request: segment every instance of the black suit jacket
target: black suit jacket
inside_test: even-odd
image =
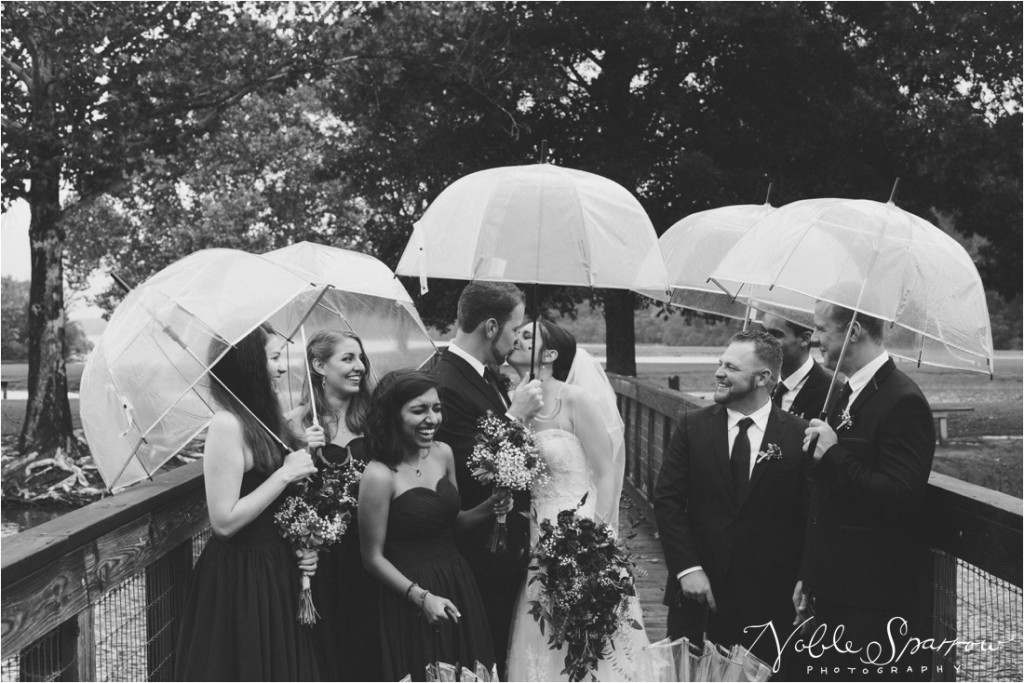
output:
[[[493,387],[484,380],[468,362],[445,348],[428,371],[438,379],[443,419],[435,439],[449,445],[452,449],[456,465],[456,476],[463,509],[473,508],[491,495],[491,486],[481,484],[471,477],[466,462],[473,450],[476,440],[478,420],[490,410],[499,418],[505,415],[507,408]]]
[[[499,670],[504,670],[506,652],[517,593],[525,577],[529,554],[529,520],[520,511],[529,511],[529,494],[517,494],[515,511],[506,517],[508,551],[504,554],[493,554],[486,548],[493,526],[490,522],[481,524],[457,538],[459,549],[474,574],[486,611]],[[490,410],[499,418],[505,419],[506,407],[496,390],[489,384],[462,358],[445,349],[438,356],[428,371],[438,378],[443,420],[436,436],[437,440],[448,444],[453,451],[457,481],[463,509],[469,509],[488,499],[492,487],[478,483],[472,476],[466,464],[475,444],[478,420]]]
[[[934,425],[930,407],[918,386],[889,360],[881,367],[849,408],[852,424],[837,431],[838,443],[828,450],[811,472],[814,483],[805,551],[801,572],[806,587],[820,600],[869,610],[904,612],[920,608],[920,587],[915,584],[921,564],[928,559],[921,521],[921,511],[935,449]]]
[[[730,471],[726,407],[716,405],[683,414],[664,459],[655,492],[655,513],[669,574],[664,603],[671,608],[703,613],[703,607],[682,597],[677,574],[683,570],[700,564],[709,579],[720,615],[731,614],[740,627],[765,623],[769,619],[781,620],[779,634],[787,634],[794,614],[791,599],[798,574],[810,491],[809,462],[801,450],[806,421],[772,407],[761,449],[773,443],[781,448],[782,460],[763,460],[754,466],[746,496],[739,500],[734,492]]]
[[[815,361],[812,361],[812,367],[803,385],[795,397],[789,409],[790,413],[807,420],[818,419],[823,409],[832,377],[832,374]]]

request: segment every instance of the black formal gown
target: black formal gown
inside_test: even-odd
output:
[[[277,500],[245,527],[229,539],[211,538],[200,556],[193,573],[181,619],[175,666],[175,679],[189,681],[310,681],[319,679],[310,630],[297,622],[300,574],[293,551],[275,527],[273,517],[286,493]],[[239,497],[243,497],[263,483],[267,475],[251,470],[243,476]]]
[[[383,556],[409,579],[433,594],[451,600],[461,614],[458,629],[447,621],[437,630],[429,626],[415,603],[390,590],[382,591],[380,606],[384,680],[398,680],[410,673],[413,681],[425,681],[425,666],[436,660],[453,664],[457,661],[470,668],[478,661],[490,669],[495,662],[489,628],[477,585],[466,561],[458,552],[454,536],[455,520],[460,508],[460,497],[457,489],[445,476],[436,483],[436,488],[418,487],[405,491],[391,501]]]
[[[318,569],[311,583],[314,603],[320,616],[313,630],[320,673],[324,680],[339,681],[382,681],[378,605],[381,585],[367,573],[362,564],[357,518],[353,518],[341,540],[333,547],[319,555]],[[364,439],[358,436],[345,447],[327,443],[323,450],[323,457],[333,465],[345,465],[349,458],[365,463],[368,459]]]

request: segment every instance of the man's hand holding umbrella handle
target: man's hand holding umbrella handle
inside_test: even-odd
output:
[[[543,396],[540,381],[536,379],[530,380],[527,375],[515,389],[509,409],[507,414],[524,422],[535,416],[543,407]]]
[[[816,464],[819,461],[826,451],[838,442],[838,438],[835,432],[825,421],[818,419],[813,419],[805,431],[805,438],[803,443],[803,447],[806,452],[816,435],[817,438],[812,455]]]
[[[679,580],[683,595],[687,598],[706,605],[714,612],[717,608],[708,577],[702,569],[683,575]]]

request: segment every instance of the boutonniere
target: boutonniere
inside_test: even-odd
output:
[[[844,408],[839,415],[839,422],[836,431],[853,428],[854,424],[853,419],[848,408]]]
[[[780,460],[782,459],[782,453],[781,448],[777,445],[772,443],[768,445],[758,453],[755,461],[755,465],[763,461]]]
[[[502,373],[499,373],[499,382],[502,389],[506,394],[511,394],[516,386],[514,380],[510,377]]]

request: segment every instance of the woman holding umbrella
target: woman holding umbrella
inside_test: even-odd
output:
[[[220,409],[211,420],[205,446],[204,469],[207,503],[213,535],[196,564],[182,616],[175,667],[175,680],[317,680],[311,634],[296,622],[299,573],[316,571],[316,553],[300,553],[299,563],[274,524],[273,514],[287,486],[317,471],[306,449],[294,450],[296,440],[288,428],[275,393],[276,382],[286,369],[281,356],[281,341],[270,327],[263,324],[234,345],[211,368],[211,392]],[[324,446],[323,429],[311,426],[304,435],[307,449]],[[214,357],[223,349],[215,347]]]
[[[312,581],[312,589],[319,616],[313,630],[320,673],[324,680],[381,680],[378,605],[380,586],[367,573],[362,564],[357,523],[353,521],[337,546],[320,558],[318,570]],[[323,425],[327,442],[322,451],[322,458],[328,466],[348,466],[357,462],[364,465],[369,459],[364,438],[370,398],[370,362],[364,351],[362,340],[354,333],[323,329],[310,337],[306,349],[306,359],[311,381],[304,383],[302,405],[290,414],[295,431],[305,430],[316,424]]]

